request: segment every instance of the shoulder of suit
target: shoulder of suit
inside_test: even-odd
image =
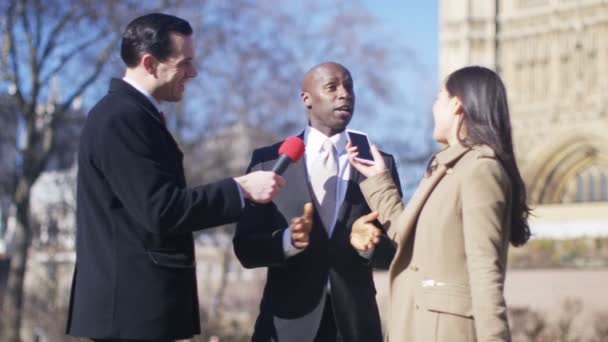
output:
[[[265,160],[269,160],[276,159],[278,156],[278,151],[283,141],[281,141],[274,144],[260,147],[255,149],[252,154],[258,158]]]

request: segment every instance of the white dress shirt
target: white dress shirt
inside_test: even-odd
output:
[[[123,81],[124,81],[133,87],[141,93],[148,98],[153,105],[157,108],[158,107],[158,103],[154,97],[140,86],[141,85],[138,85],[136,81],[125,76],[124,78],[123,76]]]
[[[338,161],[338,170],[336,192],[336,204],[331,225],[327,227],[330,238],[334,229],[338,214],[344,201],[350,177],[351,168],[346,151],[346,145],[348,141],[345,131],[340,133],[329,137],[336,149]],[[307,170],[307,176],[313,173],[312,165],[315,165],[317,159],[325,157],[322,153],[322,145],[328,137],[313,127],[307,126],[304,132],[305,154],[305,163]],[[291,230],[289,226],[284,232],[283,237],[283,247],[286,258],[293,256],[303,251],[305,249],[299,249],[293,246],[291,242]],[[367,259],[371,258],[373,250],[358,253]]]

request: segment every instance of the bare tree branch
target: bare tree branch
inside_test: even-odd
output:
[[[121,38],[117,36],[110,41],[106,46],[95,62],[95,66],[93,71],[91,73],[76,89],[63,103],[60,107],[59,113],[60,111],[62,113],[68,110],[71,105],[76,97],[80,96],[84,91],[89,86],[95,81],[103,69],[107,60],[110,56],[110,54],[116,46],[120,39]]]
[[[54,68],[47,72],[47,74],[41,78],[40,84],[43,86],[47,84],[51,80],[53,76],[55,76],[72,60],[78,56],[77,52],[82,51],[86,49],[94,44],[100,42],[98,41],[106,35],[111,32],[107,29],[102,31],[90,39],[84,41],[74,47],[63,54],[62,55]]]
[[[4,48],[7,52],[7,61],[2,65],[6,65],[7,71],[5,74],[5,78],[14,85],[14,95],[17,99],[19,110],[24,111],[26,107],[26,101],[23,95],[21,87],[20,74],[19,58],[15,42],[14,31],[13,31],[16,7],[17,5],[16,1],[12,1],[9,5],[7,13],[7,26],[5,36],[5,46]],[[8,70],[8,60],[10,60],[11,70]]]
[[[34,8],[35,8],[35,25],[36,30],[35,35],[35,46],[39,47],[41,43],[42,37],[42,16],[40,15],[42,12],[42,7],[41,0],[34,0],[35,2]]]

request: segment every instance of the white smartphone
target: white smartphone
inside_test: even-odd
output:
[[[375,164],[373,156],[371,152],[371,145],[367,134],[363,132],[354,130],[347,129],[346,132],[349,140],[352,146],[357,146],[358,156],[355,160],[366,164],[373,165]]]

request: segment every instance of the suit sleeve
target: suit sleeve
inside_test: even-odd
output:
[[[510,200],[509,181],[500,164],[495,159],[487,158],[481,158],[476,161],[473,170],[464,177],[461,187],[461,195],[463,222],[463,228],[467,266],[469,272],[476,336],[479,341],[510,341],[506,306],[503,292],[509,229],[506,224]]]
[[[234,180],[229,179],[188,189],[179,185],[183,174],[176,174],[176,169],[162,152],[167,150],[160,140],[161,129],[156,123],[141,116],[130,113],[126,115],[113,115],[100,129],[100,136],[105,137],[95,145],[101,171],[115,194],[133,218],[141,223],[153,233],[162,235],[179,234],[236,221],[242,211],[238,186]]]
[[[248,268],[280,266],[285,264],[285,256],[283,246],[283,233],[287,225],[283,222],[279,222],[276,206],[273,202],[265,204],[258,204],[247,201],[244,212],[236,227],[236,231],[233,241],[233,246],[236,256],[244,267]],[[257,171],[262,169],[262,165],[259,151],[257,149],[253,154],[252,159],[247,172]]]
[[[396,252],[396,243],[389,238],[384,227],[378,221],[377,224],[383,232],[381,236],[380,241],[375,247],[371,262],[373,267],[381,269],[388,269]],[[388,168],[395,187],[399,194],[399,197],[402,197],[402,192],[398,173],[395,161],[392,155],[386,156]]]

